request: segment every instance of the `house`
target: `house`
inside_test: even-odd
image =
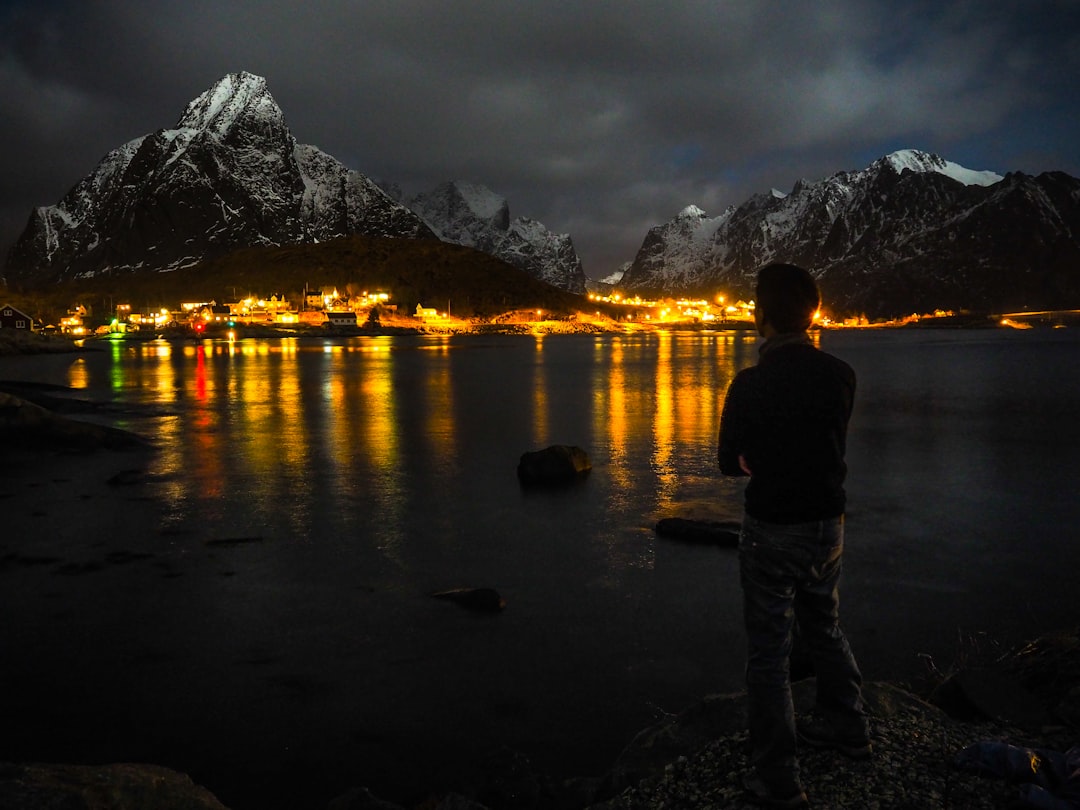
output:
[[[321,310],[324,308],[324,297],[321,290],[314,290],[306,289],[304,296],[304,305],[306,309]]]
[[[210,323],[219,323],[228,322],[232,316],[231,308],[226,305],[218,305],[213,303],[204,306],[195,314],[205,322]]]
[[[30,316],[11,306],[5,305],[0,310],[0,328],[9,329],[18,329],[28,331],[33,331],[34,327],[34,321]]]
[[[414,317],[426,320],[438,318],[438,314],[436,309],[423,307],[422,304],[417,304]]]
[[[357,326],[357,316],[355,311],[347,310],[334,310],[332,311],[326,311],[326,318],[325,325],[330,326]]]

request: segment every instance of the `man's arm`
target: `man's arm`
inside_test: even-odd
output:
[[[751,474],[745,458],[745,422],[743,410],[740,380],[737,376],[730,385],[726,394],[722,411],[718,443],[718,463],[722,474],[732,476],[742,476]]]

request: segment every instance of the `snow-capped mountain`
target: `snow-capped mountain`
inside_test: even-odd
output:
[[[263,78],[243,72],[227,75],[187,105],[176,125],[130,141],[109,154],[56,205],[37,208],[7,258],[6,273],[9,279],[43,281],[68,279],[115,271],[164,271],[182,267],[241,246],[311,243],[349,234],[411,238],[435,238],[418,216],[391,199],[370,180],[313,146],[297,144]]]
[[[541,223],[526,217],[510,218],[508,202],[504,198],[482,185],[449,181],[407,200],[406,204],[444,241],[475,248],[501,259],[534,277],[567,291],[580,294],[586,291],[586,278],[569,234],[553,234]]]
[[[839,173],[817,182],[798,181],[788,195],[777,191],[756,195],[712,218],[695,206],[688,206],[669,222],[651,229],[619,286],[627,291],[750,295],[756,268],[771,261],[789,261],[804,265],[818,277],[829,305],[839,311],[889,315],[944,308],[1006,311],[1024,308],[1055,308],[1080,305],[1080,180],[1056,171],[1032,176],[970,170],[935,155],[906,149],[881,158],[863,170]]]

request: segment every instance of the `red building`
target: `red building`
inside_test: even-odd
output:
[[[0,310],[0,328],[6,329],[10,328],[28,331],[33,331],[34,327],[34,323],[32,318],[21,311],[11,306],[5,305]]]

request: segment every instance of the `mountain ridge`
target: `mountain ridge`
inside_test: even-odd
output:
[[[112,150],[55,205],[37,207],[5,259],[6,281],[28,287],[100,275],[171,271],[204,263],[243,247],[318,243],[348,235],[444,241],[488,253],[542,281],[580,295],[590,286],[617,286],[623,291],[654,295],[751,295],[755,269],[771,261],[791,261],[810,268],[837,313],[891,316],[941,308],[995,310],[1080,307],[1080,180],[1060,172],[1029,175],[969,169],[932,153],[907,148],[879,158],[863,169],[842,171],[816,181],[798,179],[787,193],[775,189],[754,195],[712,217],[697,205],[685,205],[671,220],[650,228],[631,262],[599,283],[587,281],[570,234],[556,234],[529,217],[511,218],[507,200],[481,184],[449,181],[406,201],[314,146],[297,143],[263,77],[244,72],[228,74],[187,104],[173,127],[146,134]]]
[[[5,271],[10,280],[34,284],[118,272],[170,271],[208,261],[242,247],[315,243],[353,234],[406,239],[436,239],[435,230],[392,193],[314,146],[297,143],[263,77],[241,72],[228,74],[187,104],[174,126],[134,139],[110,152],[55,205],[35,208],[25,229],[7,255]],[[577,294],[585,291],[585,276],[569,235],[550,233],[541,223],[521,217],[510,221],[506,201],[482,186],[450,185],[472,199],[439,212],[434,206],[437,189],[427,201],[425,215],[446,232],[446,242],[480,248],[543,281]]]
[[[413,211],[444,241],[475,248],[503,260],[534,277],[570,292],[581,294],[585,292],[587,280],[570,235],[552,233],[541,223],[525,216],[511,219],[507,200],[481,184],[457,181],[445,181],[432,189],[409,198],[404,203]]]
[[[881,317],[945,309],[997,310],[1080,306],[1080,180],[1059,172],[1032,177],[1016,172],[1003,176],[987,171],[974,171],[920,150],[904,150],[882,157],[861,170],[839,172],[820,181],[797,180],[789,194],[760,193],[712,218],[696,206],[686,206],[670,221],[651,228],[618,286],[628,292],[713,295],[720,291],[751,297],[756,268],[775,260],[805,265],[817,278],[831,305],[841,312]]]
[[[393,200],[367,178],[314,147],[297,143],[263,78],[242,72],[226,76],[187,105],[176,126],[136,138],[111,151],[55,205],[34,208],[27,226],[9,252],[5,269],[9,279],[26,282],[49,282],[116,272],[167,271],[189,266],[240,247],[315,242],[353,233],[404,238],[436,238],[416,215]]]

